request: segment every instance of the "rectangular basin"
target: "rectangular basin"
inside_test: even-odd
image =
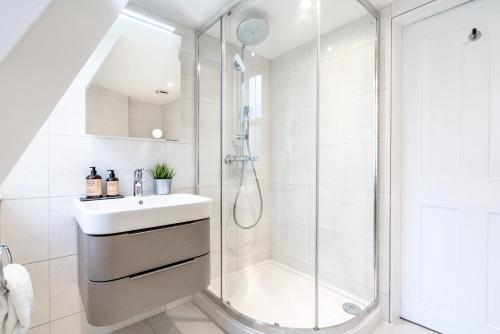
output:
[[[167,195],[136,197],[129,196],[121,199],[117,199],[83,202],[75,200],[76,212],[75,218],[82,232],[88,235],[106,235],[146,229],[180,223],[205,219],[210,217],[211,209],[211,199],[209,198],[190,194],[173,194]]]

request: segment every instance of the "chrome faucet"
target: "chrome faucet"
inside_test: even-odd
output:
[[[133,195],[136,196],[143,196],[143,171],[144,170],[143,168],[139,168],[134,171],[134,186]]]

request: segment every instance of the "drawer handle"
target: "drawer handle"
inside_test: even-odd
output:
[[[130,276],[129,278],[132,280],[141,278],[155,274],[171,269],[186,265],[187,264],[194,262],[196,259],[191,259],[181,263],[170,266],[169,266],[148,272],[135,276]]]
[[[192,225],[200,222],[201,221],[197,221],[193,222],[183,223],[173,225],[169,225],[160,227],[157,227],[145,230],[133,231],[127,233],[132,236],[146,234],[156,232],[161,230],[178,228],[187,226],[188,225]]]

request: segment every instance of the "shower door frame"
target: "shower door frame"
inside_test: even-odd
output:
[[[373,184],[374,202],[373,214],[374,288],[374,296],[369,305],[365,307],[359,315],[343,323],[326,327],[319,327],[318,310],[319,270],[319,218],[318,214],[319,208],[319,129],[320,109],[319,96],[320,74],[320,51],[321,33],[320,28],[321,6],[317,6],[316,59],[316,108],[315,112],[316,122],[316,136],[315,149],[316,153],[315,182],[315,270],[314,276],[315,286],[315,311],[314,328],[295,328],[270,324],[251,318],[240,312],[224,301],[223,294],[224,289],[223,260],[224,256],[223,245],[223,192],[224,186],[223,171],[224,163],[222,157],[219,162],[220,174],[220,227],[220,256],[218,260],[220,264],[220,297],[207,289],[201,293],[208,299],[234,320],[252,329],[266,333],[277,334],[293,333],[298,334],[310,334],[315,333],[319,330],[326,334],[340,334],[353,329],[367,319],[372,312],[377,309],[379,303],[378,292],[378,258],[379,254],[378,245],[378,194],[379,124],[379,65],[380,43],[380,12],[373,6],[369,0],[352,0],[363,6],[376,22],[376,36],[374,58],[375,75],[374,82],[375,91],[374,140],[374,177]],[[221,157],[224,148],[223,137],[225,70],[226,65],[225,34],[225,17],[229,16],[231,12],[248,0],[238,0],[211,20],[195,33],[195,71],[196,75],[195,86],[195,163],[196,167],[195,174],[195,192],[199,195],[200,166],[199,162],[200,96],[199,86],[200,82],[200,69],[199,38],[204,34],[214,25],[219,23],[220,56],[220,93],[219,97],[220,105],[220,147]],[[316,0],[320,3],[327,0]]]

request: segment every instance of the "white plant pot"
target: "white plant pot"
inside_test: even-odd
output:
[[[172,179],[154,179],[154,191],[156,195],[166,195],[170,194],[171,190],[171,185]]]

